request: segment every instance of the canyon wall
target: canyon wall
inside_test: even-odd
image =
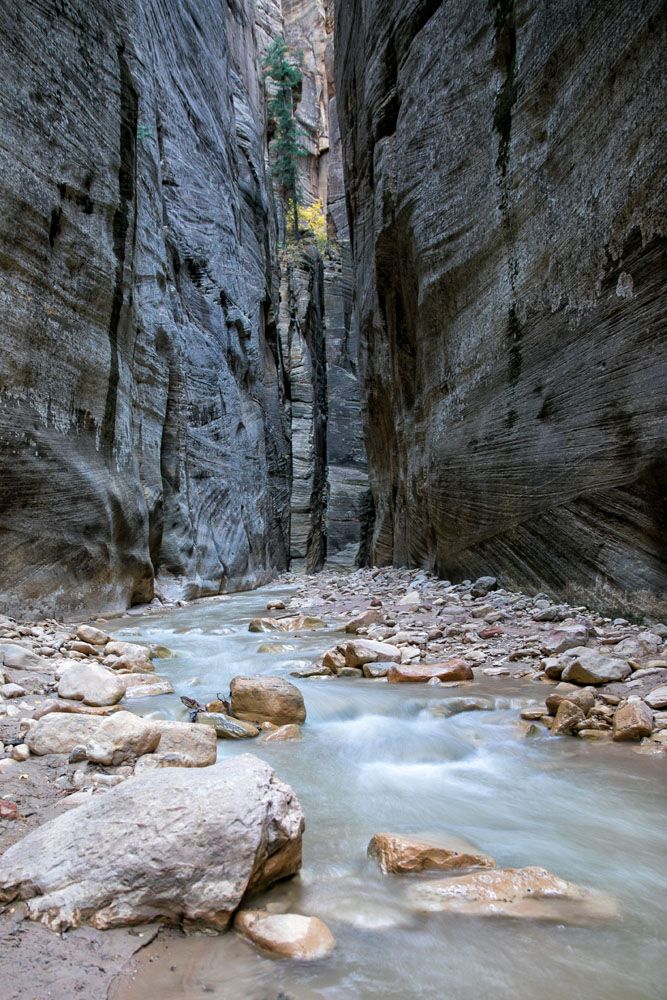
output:
[[[296,112],[304,153],[300,165],[301,196],[305,205],[320,201],[326,218],[328,239],[326,248],[318,250],[305,233],[302,248],[292,246],[284,258],[279,327],[290,385],[292,445],[291,566],[315,572],[325,564],[347,568],[364,560],[369,495],[357,361],[358,350],[356,320],[352,296],[352,273],[342,171],[342,156],[333,77],[333,20],[330,0],[283,0],[284,34],[303,76]]]
[[[304,77],[297,109],[308,153],[303,162],[303,200],[328,202],[329,99],[332,94],[332,23],[323,0],[118,0],[100,7],[80,0],[14,5],[0,1],[1,76],[0,205],[0,607],[26,616],[122,607],[158,596],[189,597],[258,585],[289,565],[319,568],[327,555],[347,565],[357,559],[367,494],[362,438],[349,260],[344,226],[323,256],[308,244],[292,263],[280,253],[282,209],[272,190],[262,59],[272,39],[281,34],[299,48]],[[328,214],[342,224],[340,144],[333,169],[336,207]]]
[[[353,248],[369,467],[375,512],[370,553],[376,562],[421,565],[456,579],[494,572],[510,584],[591,597],[611,604],[622,594],[627,607],[649,608],[665,583],[666,487],[664,423],[665,321],[667,315],[665,121],[666,12],[659,0],[599,4],[572,0],[550,6],[535,0],[494,0],[490,4],[432,0],[336,0],[336,80]]]
[[[0,599],[3,608],[28,613],[120,606],[152,598],[153,589],[186,596],[257,584],[287,565],[289,542],[290,446],[283,369],[277,332],[278,290],[275,214],[266,151],[261,50],[282,26],[279,0],[182,0],[127,0],[91,5],[81,0],[45,4],[30,0],[0,7],[2,114],[0,145],[0,303],[2,314],[0,377]]]

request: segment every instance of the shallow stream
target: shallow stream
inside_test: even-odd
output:
[[[386,998],[462,1000],[562,1000],[662,1000],[667,994],[667,797],[664,762],[622,746],[592,745],[572,738],[525,737],[517,709],[545,697],[540,686],[493,678],[470,689],[441,689],[364,680],[295,680],[303,692],[308,714],[301,741],[274,743],[219,741],[218,760],[249,751],[265,758],[296,791],[306,816],[302,876],[274,888],[266,898],[327,921],[338,941],[333,958],[315,964],[280,962],[265,957],[236,935],[181,937],[173,932],[145,950],[136,979],[118,995],[124,1000],[188,1000],[202,996],[256,1000]],[[504,866],[541,865],[575,882],[605,890],[617,898],[624,918],[613,926],[578,928],[514,920],[413,914],[405,897],[406,876],[384,876],[365,854],[370,836],[379,832],[450,832],[468,839]],[[266,602],[292,593],[275,587],[190,606],[164,616],[123,620],[114,631],[119,638],[167,645],[174,658],[155,662],[159,672],[171,677],[177,694],[132,703],[143,714],[185,718],[179,695],[210,701],[237,674],[268,673],[286,676],[336,642],[335,620],[329,629],[293,635],[248,632],[249,619],[265,613]],[[442,715],[443,701],[472,692],[493,698],[493,710]],[[257,652],[267,641],[292,647],[283,653]]]

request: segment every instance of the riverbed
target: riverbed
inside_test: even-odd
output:
[[[268,600],[288,599],[294,589],[272,587],[191,605],[164,615],[122,619],[113,630],[118,638],[166,645],[174,655],[158,662],[158,670],[171,679],[176,693],[132,703],[141,714],[186,719],[181,694],[205,702],[226,691],[232,676],[263,673],[289,677],[303,692],[308,713],[302,740],[278,743],[218,741],[218,760],[247,751],[263,757],[295,789],[306,816],[302,875],[275,888],[259,902],[323,918],[338,939],[332,958],[313,964],[277,961],[263,956],[237,934],[184,936],[169,930],[143,952],[134,978],[111,991],[115,1000],[139,1000],[157,994],[161,1000],[183,1000],[204,996],[253,1000],[393,998],[528,1000],[579,997],[589,1000],[657,1000],[665,995],[667,918],[667,797],[663,762],[624,746],[604,746],[541,734],[528,737],[518,709],[545,699],[541,685],[496,678],[458,689],[336,678],[299,680],[289,675],[336,642],[334,614],[327,629],[294,634],[248,632],[249,619],[264,613]],[[572,881],[608,892],[617,899],[623,918],[613,925],[582,928],[515,920],[414,913],[408,902],[409,876],[384,876],[365,853],[370,836],[379,831],[448,833],[467,838],[503,866],[540,865]],[[490,710],[448,714],[447,702],[463,693],[488,696]],[[259,652],[266,643],[288,646],[281,652]]]

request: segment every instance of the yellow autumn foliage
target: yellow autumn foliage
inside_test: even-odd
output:
[[[299,210],[299,216],[300,224],[303,228],[312,232],[315,238],[317,245],[321,252],[325,251],[327,244],[327,228],[326,219],[321,200],[316,200],[311,205],[305,206],[301,206]]]

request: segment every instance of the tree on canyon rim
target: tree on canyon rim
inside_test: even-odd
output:
[[[268,113],[273,126],[272,146],[274,155],[273,172],[279,184],[285,207],[290,206],[293,214],[294,237],[299,240],[299,213],[300,193],[298,179],[298,160],[307,153],[299,141],[302,135],[298,127],[294,113],[296,94],[302,80],[302,74],[297,65],[291,61],[288,55],[289,49],[280,35],[273,42],[268,50],[263,63],[265,78],[272,82],[268,106]]]

